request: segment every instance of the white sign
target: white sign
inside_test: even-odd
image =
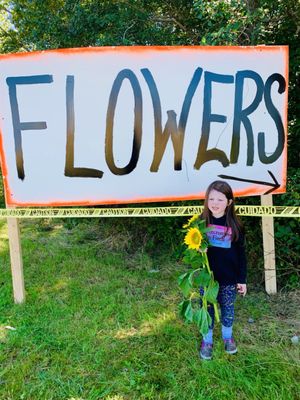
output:
[[[247,195],[285,192],[286,177],[288,50],[287,46],[231,47],[112,47],[73,49],[5,55],[0,55],[0,146],[7,206],[86,205],[196,199],[202,198],[208,185],[216,179],[223,179],[230,183],[236,195]]]

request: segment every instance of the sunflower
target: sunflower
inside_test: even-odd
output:
[[[187,233],[184,239],[184,243],[187,245],[189,249],[194,249],[198,250],[200,247],[202,239],[203,238],[201,232],[196,228],[190,228]]]
[[[199,215],[194,215],[188,220],[187,224],[183,225],[183,228],[187,228],[195,221],[199,218]]]

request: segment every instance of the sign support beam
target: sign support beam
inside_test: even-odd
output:
[[[262,219],[263,246],[264,258],[265,284],[265,289],[268,294],[273,294],[277,293],[276,272],[275,252],[274,229],[274,218],[271,216],[263,216]],[[272,196],[271,194],[267,195],[261,196],[261,204],[264,206],[273,206]]]
[[[7,218],[10,253],[11,265],[13,288],[14,300],[16,304],[23,303],[25,300],[25,291],[23,269],[23,264],[21,248],[20,237],[19,220],[16,218]]]

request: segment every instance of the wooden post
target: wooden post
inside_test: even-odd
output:
[[[10,252],[11,266],[13,287],[14,299],[15,303],[23,303],[25,300],[25,290],[24,286],[23,265],[21,249],[20,236],[19,222],[17,218],[7,218],[8,224],[8,231]]]
[[[273,217],[265,216],[262,219],[263,246],[264,258],[265,282],[265,289],[268,294],[273,294],[277,293],[276,271],[275,254],[274,228],[274,221]],[[261,196],[261,204],[265,206],[273,206],[272,198],[272,194]]]

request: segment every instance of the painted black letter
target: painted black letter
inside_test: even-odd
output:
[[[230,84],[234,82],[234,77],[231,75],[224,75],[212,73],[207,71],[205,74],[204,99],[202,129],[201,139],[199,145],[197,156],[194,166],[195,169],[199,169],[205,162],[212,160],[216,160],[222,163],[223,167],[229,166],[229,161],[225,153],[217,148],[207,149],[208,141],[209,140],[210,126],[211,122],[225,123],[227,119],[225,115],[213,114],[211,112],[212,86],[212,82],[216,82]]]
[[[238,71],[236,75],[235,98],[234,116],[233,127],[233,132],[231,148],[230,161],[231,164],[237,163],[239,154],[240,144],[240,131],[241,123],[243,123],[247,137],[247,165],[253,165],[254,155],[254,142],[252,126],[248,116],[255,111],[262,99],[264,88],[264,84],[260,75],[253,71],[250,70]],[[244,81],[246,78],[251,79],[255,82],[257,88],[254,100],[252,102],[246,109],[242,109],[243,105]]]
[[[135,74],[129,69],[125,69],[120,71],[113,84],[109,99],[106,122],[105,156],[108,167],[115,175],[123,175],[128,174],[135,169],[138,161],[140,151],[142,135],[142,94],[140,86]],[[124,79],[128,79],[132,87],[135,101],[134,114],[134,134],[131,158],[127,166],[121,168],[117,167],[114,161],[113,150],[113,127],[115,110],[119,92]]]
[[[278,111],[275,107],[272,101],[271,96],[271,89],[272,85],[276,80],[279,84],[278,91],[281,94],[285,92],[286,88],[286,83],[284,77],[277,73],[273,73],[267,80],[265,85],[264,96],[266,107],[270,115],[274,121],[277,129],[278,135],[278,143],[276,149],[273,154],[268,156],[265,151],[265,133],[259,131],[258,138],[258,152],[261,162],[265,164],[269,164],[275,162],[280,156],[284,148],[284,129],[281,117]]]
[[[74,76],[68,74],[66,81],[66,104],[67,126],[66,156],[65,168],[64,175],[68,177],[85,177],[102,178],[103,172],[95,169],[87,168],[82,168],[74,167],[74,137],[75,125],[74,102]]]
[[[24,180],[25,176],[22,143],[22,136],[21,134],[22,130],[43,130],[47,128],[47,125],[45,121],[33,122],[21,122],[20,117],[17,96],[16,85],[27,85],[47,83],[53,83],[53,75],[37,75],[33,76],[8,77],[6,81],[9,88],[9,94],[11,109],[14,134],[16,161],[17,172],[19,179]]]
[[[174,151],[174,170],[182,170],[182,158],[184,138],[186,126],[192,99],[202,76],[202,69],[197,67],[188,88],[185,97],[182,107],[178,127],[177,126],[175,110],[168,110],[167,112],[168,118],[164,129],[162,132],[162,126],[161,119],[162,115],[160,99],[158,91],[153,77],[150,71],[146,68],[141,70],[144,77],[149,88],[152,100],[153,108],[154,112],[155,130],[154,157],[150,169],[151,172],[157,172],[163,156],[168,141],[171,135],[172,144]]]

